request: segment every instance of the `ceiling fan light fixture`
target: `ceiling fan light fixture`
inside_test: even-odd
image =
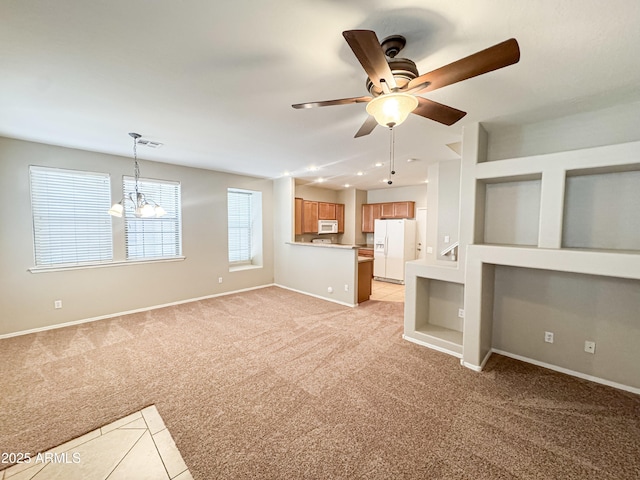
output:
[[[394,92],[376,97],[369,102],[366,107],[366,111],[375,118],[379,125],[391,128],[399,125],[403,123],[411,112],[416,109],[418,105],[418,101],[416,97],[412,95],[404,93]]]

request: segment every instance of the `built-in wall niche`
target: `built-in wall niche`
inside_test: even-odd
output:
[[[587,375],[606,379],[640,389],[640,369],[637,346],[640,342],[640,325],[637,320],[640,309],[640,280],[540,269],[495,265],[493,292],[493,311],[489,313],[492,323],[492,347],[497,350],[568,369]],[[595,342],[595,354],[585,352],[585,341]],[[553,343],[545,343],[545,331],[554,333]]]
[[[576,248],[633,251],[640,251],[640,173],[638,164],[628,166],[604,169],[579,170],[567,172],[565,191],[564,214],[562,244],[563,248]]]
[[[478,203],[480,210],[477,220],[478,224],[482,229],[477,235],[477,243],[526,246],[537,246],[538,242],[540,215],[541,183],[541,174],[528,177],[505,179],[499,181],[479,182],[478,186],[479,196],[484,196]]]
[[[463,323],[464,319],[459,316],[459,311],[464,305],[464,285],[462,284],[420,277],[416,277],[416,309],[415,332],[430,337],[440,342],[432,342],[457,354],[462,354]]]

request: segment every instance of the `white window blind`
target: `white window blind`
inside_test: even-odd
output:
[[[111,261],[113,256],[111,218],[107,213],[110,206],[110,178],[108,174],[34,166],[30,166],[31,198],[34,239],[35,266],[75,265]]]
[[[252,259],[252,193],[245,191],[230,189],[228,191],[228,254],[230,263],[250,263]]]
[[[134,209],[130,202],[125,202],[125,234],[126,256],[127,260],[175,257],[182,255],[181,236],[181,196],[180,183],[175,182],[150,180],[139,179],[139,190],[148,200],[152,200],[165,209],[167,215],[157,218],[137,218],[134,214]],[[135,179],[131,177],[124,177],[123,186],[124,197],[135,190]]]

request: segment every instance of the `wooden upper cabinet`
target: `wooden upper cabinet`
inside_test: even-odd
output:
[[[375,225],[375,220],[383,218],[382,217],[382,204],[373,204],[372,209],[371,231],[373,234]]]
[[[373,206],[372,204],[362,204],[362,222],[361,231],[364,233],[373,233],[373,222],[372,218]]]
[[[362,204],[362,233],[374,233],[375,223],[375,219],[389,219],[414,218],[415,214],[415,202],[395,202],[391,203]]]
[[[382,203],[381,206],[381,218],[395,218],[394,207],[394,203]]]
[[[343,204],[335,204],[336,216],[336,218],[338,222],[338,233],[344,233],[344,215],[345,205]]]
[[[415,207],[415,202],[396,202],[393,204],[394,214],[394,218],[414,218],[415,214],[414,215]]]
[[[374,233],[375,220],[381,218],[381,204],[362,204],[362,233]]]
[[[303,233],[318,233],[318,202],[314,201],[309,201],[303,200]]]
[[[318,202],[318,220],[337,220],[336,213],[336,204],[323,202]]]
[[[295,198],[295,229],[294,231],[295,235],[301,235],[303,232],[303,198]]]

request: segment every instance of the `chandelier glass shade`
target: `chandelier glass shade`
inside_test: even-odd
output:
[[[162,207],[152,200],[146,198],[144,194],[139,192],[139,165],[137,159],[137,140],[142,135],[135,133],[128,133],[133,139],[134,165],[135,191],[124,196],[119,202],[112,205],[108,212],[111,215],[115,217],[122,217],[127,203],[134,207],[134,217],[145,218],[161,217],[167,213]]]
[[[379,125],[391,128],[403,123],[411,112],[418,106],[418,101],[416,97],[412,95],[404,93],[392,92],[393,93],[384,94],[374,98],[367,104],[366,111],[375,118]]]

